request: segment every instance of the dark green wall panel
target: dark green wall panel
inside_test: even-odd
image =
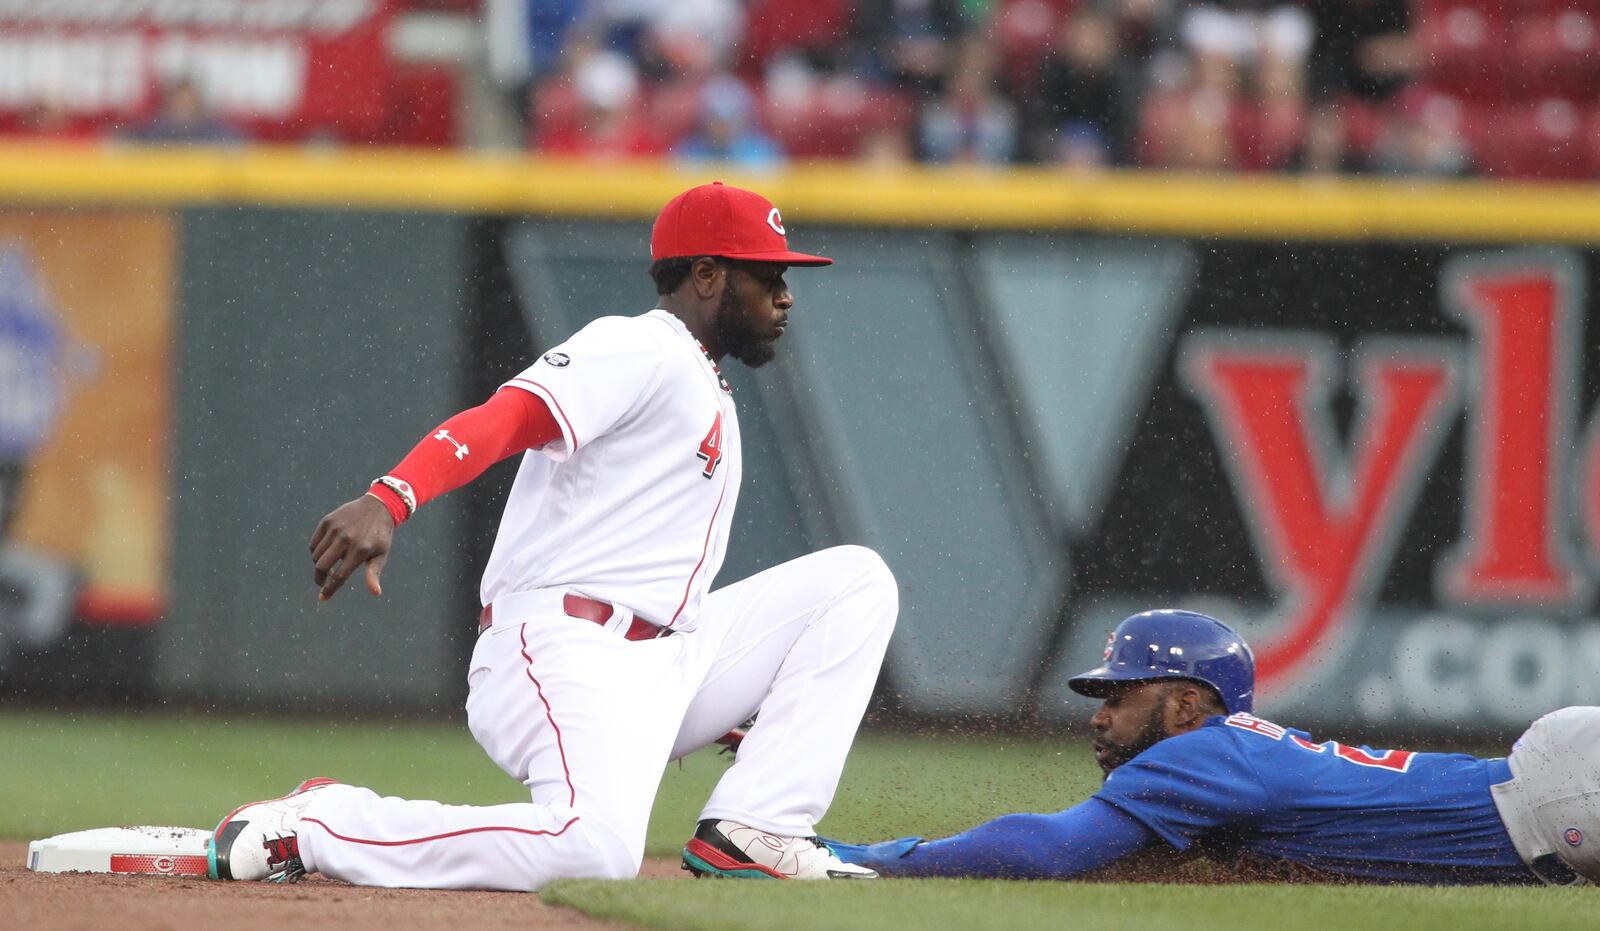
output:
[[[464,694],[456,645],[476,608],[458,565],[459,503],[443,498],[401,529],[380,600],[353,582],[335,600],[318,606],[306,544],[318,520],[396,462],[425,431],[461,407],[469,368],[462,292],[466,280],[467,220],[437,215],[314,212],[256,209],[205,209],[185,214],[177,351],[180,362],[171,504],[174,517],[172,612],[161,632],[157,682],[165,691],[202,698],[259,699],[271,707],[325,702],[397,708],[440,707]]]

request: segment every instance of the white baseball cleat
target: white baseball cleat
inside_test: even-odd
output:
[[[843,862],[815,837],[784,837],[727,820],[706,820],[700,822],[694,835],[683,850],[682,867],[698,877],[806,880],[844,879],[877,879],[879,874],[868,868]]]
[[[312,792],[338,783],[331,779],[319,777],[306,780],[284,797],[242,805],[223,819],[212,834],[209,850],[209,875],[212,879],[285,882],[296,882],[305,875],[297,844],[297,827]]]

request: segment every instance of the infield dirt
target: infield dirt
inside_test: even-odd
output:
[[[226,883],[186,878],[36,873],[26,869],[26,842],[0,842],[0,915],[7,916],[7,926],[39,931],[116,928],[120,931],[163,931],[193,928],[253,929],[330,928],[340,931],[392,931],[399,928],[548,929],[555,931],[594,931],[629,927],[591,919],[574,910],[546,905],[537,896],[519,893],[362,888],[315,877],[297,884]],[[674,859],[646,859],[641,876],[652,878],[686,877]]]

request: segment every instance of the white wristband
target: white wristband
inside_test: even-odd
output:
[[[405,505],[408,518],[414,514],[418,506],[415,492],[408,482],[390,475],[386,475],[373,480],[373,484],[380,484],[389,489],[399,496]]]

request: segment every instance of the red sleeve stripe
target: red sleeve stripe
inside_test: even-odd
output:
[[[560,417],[566,431],[572,442],[572,448],[569,453],[576,451],[581,444],[580,440],[559,402],[551,391],[545,385],[526,379],[518,377],[510,380],[511,383],[520,383],[533,386],[538,389],[538,395],[549,403]]]

